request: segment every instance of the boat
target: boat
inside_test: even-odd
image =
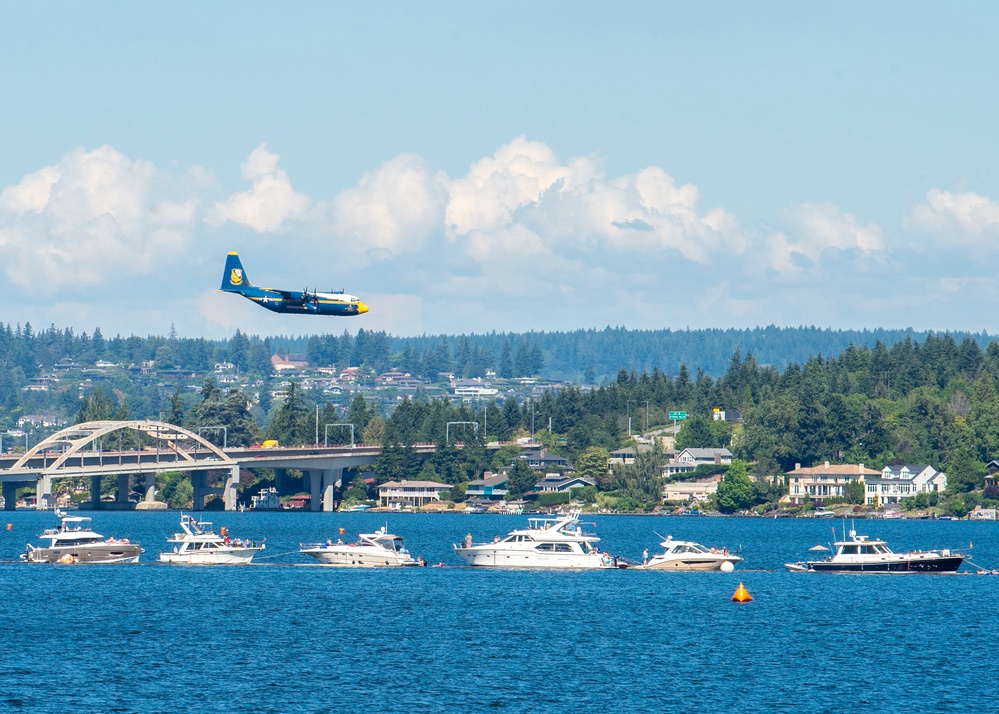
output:
[[[665,550],[662,554],[657,554],[638,567],[642,569],[690,571],[712,571],[733,572],[736,563],[743,559],[739,556],[731,554],[727,549],[709,548],[695,542],[682,540],[675,540],[668,536],[660,544]]]
[[[826,559],[785,564],[786,569],[793,572],[850,572],[873,573],[936,573],[955,572],[962,564],[964,556],[954,553],[947,549],[898,553],[893,552],[885,541],[858,535],[855,530],[850,530],[848,537],[834,543],[836,553]]]
[[[580,511],[573,511],[567,514],[555,517],[529,518],[527,528],[511,531],[503,540],[498,536],[491,542],[473,543],[470,533],[462,543],[453,545],[455,553],[471,566],[485,567],[530,568],[600,569],[617,567],[617,560],[607,553],[601,553],[595,544],[601,540],[593,534],[583,532],[579,520]]]
[[[374,533],[362,533],[358,535],[358,541],[344,544],[340,539],[335,543],[331,540],[318,544],[300,544],[300,553],[311,556],[323,564],[327,565],[363,567],[389,567],[426,565],[422,559],[414,559],[404,545],[403,538],[387,532],[387,527],[383,527]]]
[[[828,518],[835,517],[836,513],[834,511],[820,508],[814,511],[813,516],[815,518]]]
[[[223,526],[219,535],[212,530],[212,522],[200,521],[189,515],[181,514],[180,523],[182,531],[173,535],[167,542],[175,544],[172,552],[164,552],[160,554],[160,562],[176,564],[249,564],[256,553],[264,549],[264,544],[258,544],[230,537]]]
[[[47,545],[38,547],[28,544],[25,551],[20,557],[27,562],[39,563],[86,564],[136,563],[142,550],[138,543],[132,543],[127,539],[107,538],[93,531],[90,517],[71,516],[56,508],[54,513],[62,520],[59,527],[45,530],[39,538],[49,541]]]

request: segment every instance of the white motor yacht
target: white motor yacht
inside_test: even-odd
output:
[[[336,542],[329,540],[320,544],[300,544],[300,552],[317,559],[321,564],[352,567],[389,567],[423,565],[424,561],[415,559],[404,546],[403,538],[387,532],[387,527],[383,527],[374,533],[359,534],[357,542],[343,543],[340,539]]]
[[[890,549],[885,541],[858,535],[855,530],[849,530],[849,536],[833,544],[837,551],[833,556],[817,561],[789,563],[784,565],[791,572],[849,572],[872,573],[953,572],[957,570],[964,560],[964,556],[945,550],[918,551],[902,553],[895,553]]]
[[[690,571],[716,571],[729,572],[733,571],[736,563],[743,559],[739,556],[731,554],[726,548],[709,548],[695,542],[682,540],[674,540],[670,535],[660,544],[666,550],[662,553],[655,555],[640,567],[644,569]]]
[[[219,535],[212,530],[210,522],[196,520],[193,516],[181,514],[180,525],[183,532],[174,534],[167,542],[175,544],[172,552],[164,552],[160,554],[160,562],[179,564],[249,564],[256,553],[263,550],[265,546],[229,537],[224,527]]]
[[[21,558],[27,562],[68,564],[75,563],[101,564],[114,563],[136,563],[142,550],[138,543],[130,543],[128,539],[107,538],[93,531],[91,525],[92,519],[88,517],[70,516],[56,508],[55,514],[61,518],[60,528],[46,529],[40,538],[49,541],[48,545],[37,547],[28,544]]]
[[[595,544],[600,540],[593,533],[584,533],[578,521],[579,511],[560,516],[528,519],[528,528],[511,531],[504,539],[497,537],[491,542],[473,543],[470,534],[462,544],[454,544],[454,550],[468,565],[485,567],[597,569],[616,567],[616,559],[606,553],[601,553]]]

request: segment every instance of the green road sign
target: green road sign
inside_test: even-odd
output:
[[[687,412],[683,411],[670,411],[669,414],[669,419],[674,421],[683,420],[687,420]]]

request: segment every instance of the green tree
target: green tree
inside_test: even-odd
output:
[[[508,471],[507,489],[510,497],[517,498],[534,489],[538,480],[538,475],[527,463],[526,459],[516,458],[512,467]]]
[[[745,462],[735,458],[730,465],[722,481],[719,485],[715,497],[718,509],[721,513],[733,513],[739,510],[747,509],[753,505],[753,494],[752,481],[748,478]]]
[[[607,449],[600,447],[589,447],[582,452],[575,460],[575,470],[577,475],[593,480],[596,483],[601,484],[607,479],[608,473],[608,468],[607,464],[609,457]]]

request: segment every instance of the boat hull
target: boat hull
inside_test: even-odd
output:
[[[516,568],[561,569],[603,569],[615,567],[613,558],[603,557],[597,553],[542,553],[532,550],[522,551],[475,547],[471,548],[455,548],[456,554],[470,566],[481,567]]]
[[[316,559],[320,564],[344,567],[402,567],[418,565],[411,556],[401,556],[390,553],[380,553],[373,549],[361,550],[339,549],[334,548],[318,548],[301,550],[300,552]]]
[[[658,559],[654,557],[641,567],[644,569],[655,570],[694,571],[713,571],[732,570],[740,558],[728,558],[724,557],[712,558],[688,558]]]
[[[896,560],[877,562],[848,562],[814,561],[807,563],[807,570],[814,572],[873,573],[949,573],[957,571],[964,560],[963,556],[942,556],[933,558],[921,558],[915,557]]]
[[[255,548],[223,549],[216,549],[193,552],[169,553],[160,553],[160,563],[198,565],[242,565],[251,563],[253,557],[259,549]]]
[[[24,553],[26,562],[57,564],[105,564],[134,563],[138,562],[141,547],[137,544],[94,544],[96,545],[35,548]]]

